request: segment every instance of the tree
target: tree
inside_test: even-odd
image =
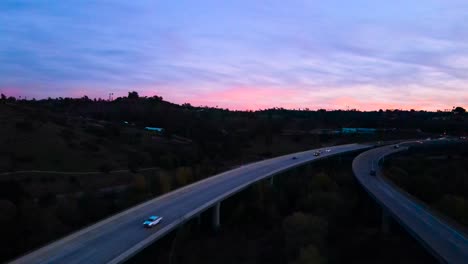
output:
[[[77,198],[69,196],[64,199],[60,199],[55,209],[55,212],[59,220],[65,224],[71,227],[75,228],[80,226],[80,223],[83,223],[83,219],[84,217],[81,213],[78,207],[78,202]]]
[[[346,201],[340,196],[339,192],[335,192],[315,190],[309,193],[305,198],[301,199],[304,208],[309,211],[317,215],[332,215],[336,210],[340,209],[339,206],[344,205]]]
[[[328,224],[326,220],[320,217],[315,216],[302,213],[303,212],[297,212],[287,217],[283,222],[283,227],[285,235],[286,250],[290,256],[295,254],[295,252],[309,244],[321,245],[322,244],[328,229]]]
[[[448,194],[446,195],[436,203],[436,208],[443,212],[447,213],[451,217],[464,225],[468,225],[468,202],[462,197]]]
[[[8,200],[2,199],[0,199],[0,223],[3,223],[8,222],[14,220],[14,216],[15,217],[17,212],[17,208],[15,204],[12,202]]]
[[[338,188],[338,186],[334,180],[330,178],[330,176],[323,172],[321,172],[313,176],[311,183],[310,181],[310,189],[315,191],[318,190],[331,192],[332,191],[336,191]]]
[[[39,197],[38,204],[43,208],[51,207],[52,206],[56,204],[57,200],[55,194],[48,192]]]
[[[99,164],[98,170],[103,173],[108,174],[110,173],[112,169],[112,165],[110,163],[106,162],[104,163],[100,165]]]
[[[8,98],[2,93],[1,96],[1,100],[4,101]]]
[[[159,188],[160,194],[163,194],[168,192],[171,191],[172,187],[172,180],[170,176],[167,172],[163,171],[161,171],[160,170],[158,179],[159,181]]]
[[[139,98],[139,94],[135,91],[131,91],[133,92],[129,92],[128,95],[128,99],[137,99]]]
[[[162,98],[164,97],[155,95],[151,97],[148,99],[155,101],[161,101],[164,99]]]
[[[300,250],[300,253],[298,259],[294,262],[292,263],[297,264],[321,264],[326,263],[326,259],[323,258],[320,254],[319,250],[313,245],[308,245]]]
[[[457,106],[459,107],[454,107],[452,111],[454,114],[462,114],[466,113],[466,111],[463,107]]]
[[[137,191],[140,192],[146,192],[147,185],[146,180],[144,176],[145,175],[135,175],[134,180],[134,185]]]
[[[128,164],[128,168],[130,172],[135,173],[137,173],[139,168],[138,160],[137,162],[135,159],[131,158],[129,158]]]
[[[192,172],[190,168],[188,167],[180,167],[176,169],[176,181],[179,186],[184,186],[191,182],[192,180]]]

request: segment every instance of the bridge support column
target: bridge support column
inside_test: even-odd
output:
[[[215,230],[219,228],[220,226],[220,203],[222,202],[219,202],[215,204],[213,208],[213,227]]]
[[[273,186],[274,186],[274,176],[271,176],[270,179],[270,185]]]
[[[382,224],[381,229],[384,234],[389,234],[390,232],[391,217],[387,210],[387,209],[382,208]]]
[[[200,227],[201,224],[201,214],[200,212],[197,216],[197,222]]]

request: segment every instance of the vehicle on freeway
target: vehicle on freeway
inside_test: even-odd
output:
[[[370,172],[371,177],[372,176],[376,176],[376,172],[373,168]]]
[[[330,152],[332,150],[330,149],[326,149],[326,152]]]
[[[147,228],[150,228],[160,223],[162,219],[162,217],[158,216],[150,216],[147,220],[143,222],[143,226]]]
[[[293,156],[292,159],[295,160],[298,158],[295,156]]]
[[[396,149],[400,147],[398,144],[396,145],[395,145],[392,147]]]
[[[318,151],[316,151],[312,154],[315,156],[319,156],[320,154],[320,152]]]

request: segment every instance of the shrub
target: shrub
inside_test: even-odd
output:
[[[117,137],[120,136],[121,132],[121,129],[118,125],[114,124],[108,124],[110,125],[106,125],[105,128],[107,131],[108,135]]]
[[[451,217],[459,222],[464,225],[468,225],[468,202],[463,198],[458,196],[450,195],[444,195],[435,205],[439,210],[447,214]]]
[[[321,256],[321,255],[318,249],[313,245],[308,245],[300,250],[300,253],[298,259],[294,262],[292,263],[297,264],[311,264],[309,263],[320,264],[325,263],[327,262],[325,258]]]
[[[17,211],[17,209],[16,205],[12,202],[8,200],[2,200],[4,199],[0,200],[0,222],[7,222],[13,220],[16,215]]]
[[[99,137],[103,137],[107,135],[106,131],[103,127],[95,126],[89,126],[85,128],[85,132],[86,132],[93,135]]]
[[[78,185],[79,183],[78,179],[74,176],[70,176],[68,179],[69,183],[73,185]]]
[[[99,171],[107,174],[111,172],[112,168],[112,165],[109,163],[104,163],[102,164],[98,167]]]
[[[138,171],[139,165],[138,167],[138,162],[137,162],[133,160],[129,160],[128,165],[128,169],[133,173],[137,173]]]
[[[52,122],[53,122],[58,125],[63,126],[67,126],[69,125],[68,122],[67,118],[64,116],[59,116],[55,115],[57,116],[51,116]]]
[[[179,186],[184,186],[193,181],[192,177],[193,179],[192,170],[188,167],[180,167],[176,169],[176,181]]]
[[[145,192],[147,187],[147,185],[145,177],[142,175],[135,175],[134,181],[134,185],[137,191],[141,192]]]
[[[168,192],[172,190],[172,179],[170,175],[165,171],[160,171],[158,176],[159,186],[159,194],[163,194]]]
[[[47,207],[52,206],[56,204],[56,196],[54,194],[50,193],[47,193],[39,197],[39,201],[38,201],[40,206],[43,207]]]
[[[59,134],[64,140],[69,141],[75,138],[75,133],[72,129],[64,128],[66,129],[62,129]]]
[[[25,155],[19,154],[15,154],[17,155],[13,155],[15,156],[13,157],[16,162],[25,163],[29,163],[33,161],[34,161],[34,157],[31,155],[23,154]]]
[[[32,130],[34,129],[33,125],[31,121],[24,120],[16,123],[16,128],[21,131],[28,132],[34,131]]]
[[[82,141],[81,143],[80,141],[80,145],[85,149],[93,152],[98,152],[99,150],[99,146],[96,144],[92,142],[86,141]]]
[[[11,180],[7,180],[9,181],[1,181],[0,184],[0,197],[1,199],[5,199],[11,201],[16,204],[18,204],[21,199],[26,198],[24,197],[28,195],[24,192],[22,185],[19,182]]]
[[[305,214],[301,212],[296,212],[291,215],[285,218],[283,222],[283,227],[285,234],[286,251],[287,251],[289,255],[295,255],[294,252],[303,247],[311,243],[319,246],[323,244],[328,228],[328,222],[323,218],[311,215]]]

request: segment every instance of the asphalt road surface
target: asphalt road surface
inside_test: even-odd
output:
[[[397,149],[392,146],[385,146],[367,151],[357,156],[353,162],[353,170],[356,177],[361,184],[368,193],[415,238],[437,258],[443,263],[453,263],[468,264],[468,241],[466,235],[452,227],[443,220],[432,214],[426,206],[412,200],[409,196],[404,194],[402,190],[395,188],[382,178],[382,172],[378,164],[378,160],[385,156],[399,151],[403,151],[408,147],[414,144],[420,144],[411,142],[411,143],[400,144],[401,147]],[[375,176],[369,175],[372,168],[377,172]]]
[[[362,150],[372,147],[372,145],[358,144],[350,144],[321,149],[325,150],[317,157],[313,155],[314,150],[287,155],[249,164],[217,175],[174,191],[129,209],[43,247],[13,261],[12,263],[121,263],[190,218],[209,208],[218,202],[260,180],[302,164],[327,157],[354,151]],[[158,215],[163,217],[162,223],[151,229],[145,229],[142,225],[143,221],[150,215]]]

